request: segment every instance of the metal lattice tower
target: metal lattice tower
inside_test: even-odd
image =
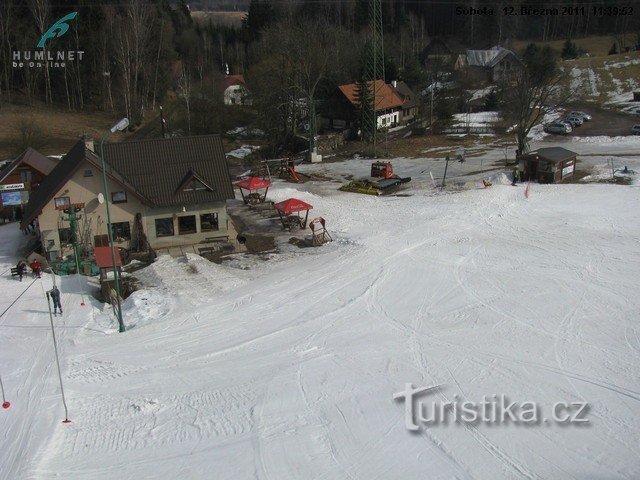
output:
[[[380,93],[376,89],[376,80],[381,80],[385,81],[384,72],[384,53],[382,11],[382,0],[369,0],[369,25],[370,33],[368,43],[368,51],[366,55],[364,76],[367,83],[370,87],[370,95],[371,111],[363,126],[368,132],[372,132],[371,139],[374,145],[374,154],[376,149],[377,137],[377,121],[376,106],[379,102]]]

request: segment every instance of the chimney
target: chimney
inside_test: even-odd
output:
[[[393,88],[397,88],[397,82],[398,81],[394,80],[390,83],[392,83]]]
[[[83,134],[82,139],[84,142],[87,149],[93,152],[95,152],[95,148],[94,141],[93,137],[87,134]]]

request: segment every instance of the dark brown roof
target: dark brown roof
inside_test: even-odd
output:
[[[43,155],[29,146],[21,155],[16,158],[4,169],[0,173],[0,182],[1,182],[18,167],[22,164],[27,165],[45,175],[49,175],[56,165],[55,161]]]
[[[108,144],[104,145],[105,157],[108,175],[134,193],[146,204],[152,206],[188,205],[218,201],[234,198],[234,191],[231,183],[220,137],[216,135],[165,139],[156,139]],[[44,207],[60,190],[86,159],[100,169],[101,163],[98,156],[86,148],[84,140],[79,140],[61,160],[35,191],[32,192],[23,217],[22,225],[26,226],[37,217]],[[188,176],[200,180],[207,188],[206,190],[184,191],[180,188]]]
[[[410,108],[416,106],[415,98],[415,94],[407,84],[403,81],[399,81],[395,83],[395,88],[392,83],[392,87],[396,91],[403,100],[403,108]]]
[[[105,161],[126,179],[138,192],[155,206],[189,205],[219,201],[235,198],[221,139],[217,134],[200,136],[134,141],[108,144],[104,146]],[[200,180],[207,188],[202,190],[184,191],[181,187],[188,175]]]
[[[540,148],[534,151],[526,153],[526,156],[531,157],[539,157],[545,160],[550,161],[556,163],[571,159],[577,156],[577,153],[561,147],[547,147],[543,148]]]

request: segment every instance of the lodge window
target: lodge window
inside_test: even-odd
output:
[[[122,203],[126,203],[127,201],[127,193],[124,191],[120,191],[118,192],[112,192],[111,197],[112,195],[112,202],[113,204]]]
[[[60,228],[59,230],[59,234],[60,242],[62,245],[66,244],[70,244],[72,241],[72,232],[71,228]]]
[[[174,225],[173,218],[160,218],[155,220],[156,237],[160,237],[173,236],[174,234]]]
[[[180,235],[196,233],[197,232],[196,223],[196,219],[195,214],[191,216],[184,216],[178,217],[178,232]]]
[[[70,197],[59,197],[54,199],[55,207],[57,209],[61,209],[66,208],[70,206]]]
[[[92,177],[93,175],[93,171],[90,169],[86,169],[88,170],[84,170],[84,177]]]
[[[116,222],[112,224],[112,236],[115,241],[120,241],[131,240],[130,222]]]
[[[32,180],[32,172],[29,170],[25,170],[21,171],[21,179],[23,183],[30,183]]]
[[[219,228],[218,217],[218,213],[206,213],[206,214],[200,214],[201,232],[217,231]]]

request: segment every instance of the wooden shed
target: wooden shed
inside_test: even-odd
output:
[[[577,153],[561,147],[546,147],[524,154],[519,157],[519,166],[522,173],[522,180],[529,180],[536,181],[540,183],[559,183],[569,180],[574,176],[577,159]]]

